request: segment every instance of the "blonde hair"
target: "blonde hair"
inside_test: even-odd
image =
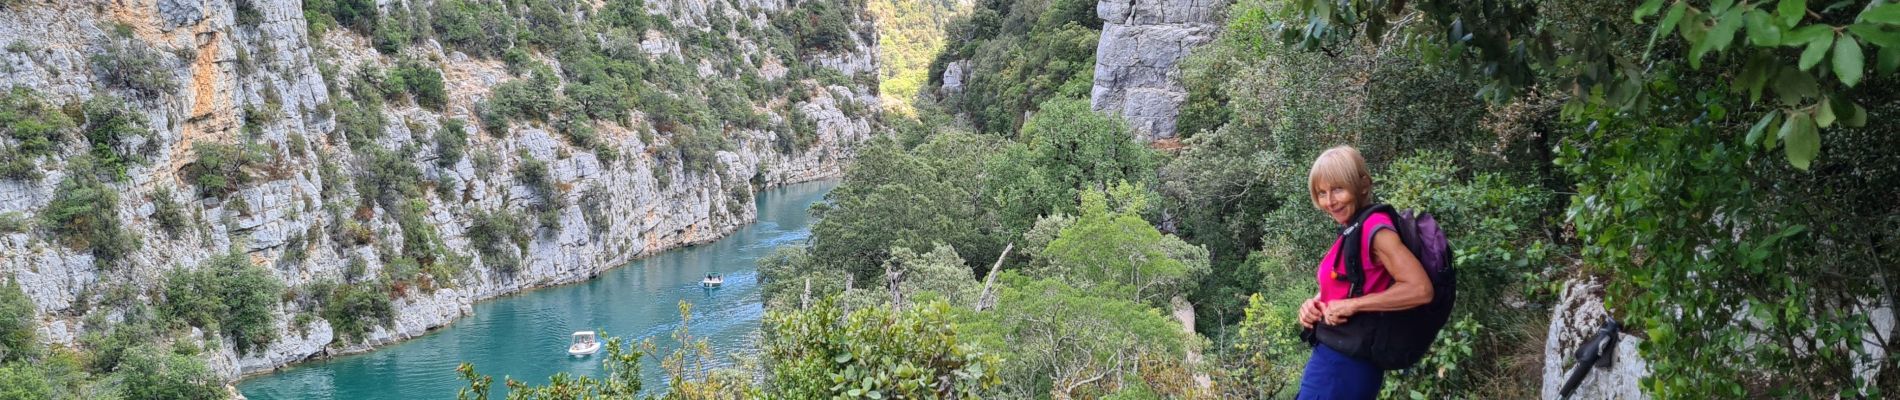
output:
[[[1319,208],[1319,188],[1322,183],[1351,190],[1355,195],[1356,206],[1361,208],[1371,203],[1371,194],[1372,182],[1363,157],[1358,150],[1350,146],[1342,145],[1327,150],[1317,157],[1309,173],[1309,195],[1315,206]]]

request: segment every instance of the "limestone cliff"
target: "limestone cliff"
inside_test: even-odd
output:
[[[737,96],[741,115],[757,114],[754,124],[707,116],[710,139],[691,139],[692,131],[637,105],[626,114],[585,121],[544,114],[497,125],[486,108],[500,101],[496,87],[535,76],[511,64],[547,64],[571,97],[576,67],[548,46],[515,45],[520,54],[468,54],[428,31],[441,29],[442,0],[365,0],[386,15],[410,15],[416,31],[394,51],[378,51],[383,39],[341,25],[313,34],[309,5],[287,0],[133,0],[21,1],[0,4],[0,89],[20,86],[53,105],[77,104],[103,95],[121,99],[151,133],[102,146],[136,155],[121,179],[106,179],[119,203],[110,217],[137,239],[135,248],[110,263],[49,233],[46,224],[16,232],[0,231],[0,279],[17,279],[38,308],[41,340],[76,348],[84,334],[108,329],[134,306],[162,302],[164,275],[233,249],[266,267],[290,289],[275,311],[279,335],[264,349],[239,353],[230,340],[206,340],[213,368],[231,379],[312,358],[359,351],[422,334],[468,313],[473,302],[537,287],[578,281],[660,250],[713,240],[756,218],[752,194],[762,187],[837,176],[858,143],[876,134],[876,37],[861,11],[842,12],[847,30],[820,49],[808,46],[773,19],[800,5],[788,0],[653,0],[636,3],[652,22],[635,37],[573,34],[608,55],[614,43],[629,43],[661,72],[670,64],[706,85],[655,94],[687,105],[731,88],[773,87]],[[89,172],[99,145],[67,132],[44,158],[6,153],[41,173],[36,179],[0,178],[0,215],[42,216],[65,181]],[[359,341],[342,340],[301,291],[318,283],[390,286],[394,323],[374,327]],[[343,122],[365,84],[360,71],[394,70],[406,62],[441,71],[445,103],[433,107],[402,98],[369,105],[372,136]],[[518,244],[500,252],[520,261],[506,272],[471,241],[475,215],[545,212]],[[232,184],[227,193],[207,189],[193,176],[209,163],[195,146],[240,145],[259,154],[232,172],[250,179]],[[449,280],[376,281],[423,239],[437,239]],[[419,204],[414,211],[392,210],[365,187],[383,167],[419,171],[418,190],[398,204]],[[580,26],[600,17],[610,1],[571,1],[547,14]],[[689,139],[718,142],[704,156],[691,154]],[[183,230],[166,229],[160,220],[176,213],[182,210]],[[121,52],[135,52],[132,64],[99,57]],[[518,171],[543,170],[540,188]],[[714,59],[705,48],[724,49],[737,60]],[[23,144],[0,134],[0,151]],[[654,86],[675,78],[652,78],[642,84]],[[520,6],[507,15],[526,15],[530,7]]]
[[[1211,41],[1219,28],[1218,8],[1228,2],[1220,0],[1103,0],[1097,3],[1096,13],[1104,22],[1097,50],[1091,104],[1094,110],[1119,115],[1126,119],[1138,137],[1148,141],[1175,137],[1176,118],[1186,98],[1186,91],[1178,79],[1177,65],[1195,47]]]

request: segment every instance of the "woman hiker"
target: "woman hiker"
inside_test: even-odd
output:
[[[1299,308],[1299,323],[1310,330],[1320,323],[1337,326],[1351,323],[1351,317],[1360,312],[1405,310],[1429,303],[1433,297],[1432,283],[1420,263],[1401,240],[1390,217],[1382,213],[1372,213],[1352,240],[1360,240],[1362,247],[1373,250],[1361,252],[1365,282],[1362,296],[1349,298],[1350,284],[1335,259],[1341,250],[1337,240],[1318,265],[1318,293]],[[1338,146],[1327,150],[1316,159],[1309,173],[1310,193],[1315,206],[1343,227],[1350,225],[1361,210],[1371,205],[1373,184],[1363,158],[1354,147]],[[1298,399],[1373,399],[1379,394],[1383,381],[1383,371],[1367,361],[1352,358],[1324,344],[1315,345],[1300,384]]]

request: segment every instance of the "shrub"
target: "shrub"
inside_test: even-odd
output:
[[[624,28],[631,32],[644,32],[650,24],[651,17],[645,8],[645,0],[609,0],[595,19],[612,27]]]
[[[611,198],[603,186],[592,186],[582,192],[579,200],[583,215],[592,232],[596,237],[607,232],[611,217],[607,208]]]
[[[23,213],[18,211],[0,213],[0,234],[28,232],[32,227],[32,219]]]
[[[774,136],[775,140],[774,144],[779,151],[787,153],[809,149],[818,139],[816,121],[805,115],[801,110],[790,110],[785,113],[789,122],[786,130]]]
[[[162,350],[151,345],[145,345],[126,351],[126,358],[115,374],[121,378],[121,394],[131,399],[217,400],[225,398],[227,394],[223,386],[223,380],[214,373],[195,355]]]
[[[527,49],[518,46],[507,49],[501,56],[505,69],[509,74],[518,76],[524,73],[531,65],[536,63]]]
[[[357,188],[366,201],[379,205],[387,211],[402,207],[407,200],[418,198],[424,193],[418,184],[423,181],[421,171],[410,160],[415,152],[414,148],[408,147],[395,151],[372,147],[365,150],[363,165],[356,178]]]
[[[0,96],[0,132],[4,132],[17,143],[8,159],[18,158],[23,160],[36,157],[54,154],[63,140],[68,136],[75,125],[71,118],[52,105],[45,102],[37,91],[24,87],[15,87]]]
[[[393,7],[394,11],[375,20],[372,34],[372,46],[384,55],[392,55],[400,53],[402,46],[413,41],[417,35],[410,30],[411,26],[409,13],[402,8],[402,2]]]
[[[200,141],[193,144],[193,151],[198,156],[197,160],[185,166],[183,171],[188,181],[197,185],[201,196],[222,198],[241,189],[256,179],[250,171],[257,168],[266,162],[268,148],[256,143],[234,145]]]
[[[550,52],[569,47],[576,41],[580,39],[574,23],[569,15],[569,8],[576,6],[576,3],[567,3],[558,7],[552,2],[527,2],[524,24],[519,32],[519,37],[523,42]]]
[[[173,238],[177,238],[178,234],[187,227],[189,223],[180,206],[173,196],[171,188],[167,187],[160,187],[152,194],[154,206],[153,218],[158,224],[163,229]]]
[[[1295,308],[1305,293],[1313,291],[1296,285],[1276,293],[1276,301],[1268,300],[1258,293],[1251,295],[1244,310],[1244,319],[1238,326],[1237,333],[1229,338],[1224,358],[1218,360],[1221,367],[1214,376],[1216,383],[1231,398],[1268,399],[1281,397],[1289,391],[1296,391],[1307,349],[1298,336],[1297,314]]]
[[[351,257],[346,264],[345,268],[342,272],[342,278],[345,283],[357,283],[359,279],[367,275],[368,261],[359,255]]]
[[[165,301],[159,310],[166,317],[230,337],[240,355],[263,348],[275,339],[275,310],[284,291],[284,285],[266,269],[252,264],[247,254],[235,251],[227,254],[212,257],[195,269],[177,269],[167,273],[164,286]]]
[[[444,0],[435,3],[433,27],[436,34],[444,43],[470,55],[480,57],[497,57],[513,45],[516,29],[513,18],[507,15],[501,4],[478,0]]]
[[[321,314],[335,329],[338,334],[337,339],[347,342],[360,342],[367,333],[375,326],[387,327],[392,325],[394,320],[394,312],[387,284],[379,281],[362,284],[347,284],[335,286],[325,302]]]
[[[316,35],[321,35],[323,30],[319,28],[320,22],[323,27],[334,26],[340,26],[356,30],[361,34],[368,35],[372,30],[379,17],[379,11],[374,0],[312,0],[304,2],[303,6],[306,17],[312,25],[311,34]]]
[[[117,192],[96,179],[82,175],[69,177],[60,183],[53,199],[42,212],[47,226],[63,244],[75,250],[90,251],[98,266],[110,266],[139,247],[139,239],[132,233],[122,228],[118,218]]]
[[[1038,276],[1052,276],[1100,296],[1164,306],[1173,297],[1184,294],[1202,277],[1210,272],[1207,250],[1156,230],[1136,213],[1143,208],[1138,189],[1123,184],[1105,194],[1099,191],[1085,192],[1082,196],[1081,215],[1076,223],[1062,230],[1043,252],[1050,262],[1047,270],[1034,269]],[[1110,207],[1112,201],[1130,202],[1120,207]]]
[[[518,181],[529,188],[539,199],[530,207],[536,211],[541,226],[550,229],[559,229],[559,211],[563,205],[560,198],[560,194],[555,186],[555,180],[546,163],[523,153],[521,163],[517,166],[516,177]]]
[[[86,323],[95,330],[89,330],[81,340],[84,348],[89,349],[85,363],[86,368],[89,372],[104,374],[120,369],[120,365],[131,352],[148,343],[153,339],[161,336],[161,331],[152,325],[150,308],[141,304],[133,306],[125,312],[121,321],[108,327],[104,326],[105,322],[102,313],[97,323],[90,320]]]
[[[516,254],[529,240],[525,222],[521,217],[505,211],[478,211],[472,218],[467,234],[486,265],[490,268],[506,276],[511,276],[520,269],[520,259]]]
[[[492,97],[488,103],[492,113],[510,119],[529,121],[547,121],[548,117],[558,111],[558,79],[552,69],[544,65],[536,65],[530,78],[512,80],[498,85],[494,88]]]
[[[481,124],[482,129],[492,137],[501,138],[507,137],[510,126],[508,116],[495,106],[495,102],[488,100],[478,100],[474,106],[474,111]]]
[[[510,379],[505,382],[510,390],[508,397],[532,399],[573,397],[577,393],[586,393],[588,398],[604,400],[613,399],[633,399],[640,395],[642,387],[641,360],[644,354],[643,346],[651,342],[633,345],[617,337],[608,336],[604,341],[605,356],[600,363],[606,379],[597,379],[585,374],[570,380],[565,372],[552,376],[547,386],[532,386]],[[458,390],[458,400],[488,399],[494,378],[477,373],[473,364],[464,361],[456,369],[462,380],[468,382],[468,386]],[[693,399],[718,397],[680,395],[688,385],[674,384],[671,396]]]
[[[809,49],[821,51],[847,51],[856,49],[856,43],[848,23],[850,17],[848,8],[831,2],[817,1],[801,2],[794,8],[773,16],[772,23],[795,38],[799,49]]]
[[[374,140],[381,138],[384,133],[384,127],[387,123],[387,117],[382,110],[382,100],[380,96],[367,95],[366,91],[372,91],[372,86],[357,78],[351,86],[351,91],[356,100],[337,100],[335,104],[337,115],[337,123],[336,132],[344,135],[341,141],[347,141],[351,149],[359,149],[375,145]]]
[[[564,92],[567,97],[580,106],[579,111],[590,119],[609,121],[623,124],[630,104],[626,97],[625,83],[616,80],[587,83],[569,82],[564,88]]]
[[[432,110],[441,111],[447,102],[442,74],[437,67],[426,64],[421,61],[412,59],[401,62],[396,69],[390,71],[387,81],[400,82],[402,87],[413,97],[418,105]]]
[[[312,236],[307,236],[305,232],[295,232],[288,237],[284,245],[284,251],[278,261],[279,266],[300,266],[308,257],[308,247]],[[315,232],[313,228],[311,232]]]
[[[0,147],[0,178],[27,181],[37,181],[45,176],[31,157],[21,155],[10,149]]]
[[[675,134],[673,148],[678,152],[680,161],[687,171],[691,172],[704,173],[712,171],[717,165],[718,161],[716,153],[723,150],[730,150],[731,144],[720,132],[705,130],[689,130]]]
[[[1088,291],[1068,286],[1055,279],[1034,279],[1006,270],[997,280],[996,308],[979,313],[960,313],[954,323],[963,335],[959,337],[981,351],[999,356],[1003,360],[995,371],[1003,379],[997,390],[1008,397],[1032,397],[1039,393],[1061,392],[1058,396],[1111,391],[1130,385],[1139,375],[1129,371],[1148,360],[1162,359],[1177,360],[1194,345],[1189,336],[1181,335],[1181,326],[1157,309],[1125,300],[1093,296]],[[1104,377],[1091,386],[1082,384],[1093,376]],[[1045,385],[1051,381],[1058,382],[1054,390]]]
[[[16,277],[0,283],[0,363],[8,363],[36,356],[39,352],[39,344],[36,338],[36,308],[32,301],[23,291]]]
[[[474,165],[477,172],[486,175],[496,173],[500,163],[499,156],[492,151],[478,151],[471,156],[471,161]]]
[[[967,338],[959,335],[949,307],[941,303],[934,303],[899,312],[883,307],[871,307],[848,312],[833,298],[821,302],[813,310],[769,313],[764,322],[765,339],[763,354],[774,363],[765,379],[775,398],[815,398],[854,397],[867,391],[874,398],[881,393],[896,398],[975,398],[998,382],[996,357],[983,354],[967,343]]]
[[[245,105],[242,109],[242,115],[243,129],[248,139],[256,140],[262,138],[265,127],[283,117],[283,112],[279,103],[268,104],[263,108],[259,108],[253,105]]]
[[[142,154],[156,150],[156,143],[143,115],[130,109],[124,102],[114,97],[101,95],[87,100],[81,107],[85,120],[83,135],[90,142],[94,171],[117,180],[125,180],[127,170],[132,163],[143,162]],[[139,149],[129,148],[134,138],[145,139]]]
[[[23,362],[17,362],[0,365],[0,399],[13,400],[46,399],[55,398],[52,383],[48,381],[45,373],[31,363]],[[0,1],[0,8],[7,6],[6,1]]]
[[[422,199],[411,199],[393,210],[402,233],[403,240],[401,253],[404,257],[412,259],[424,267],[431,266],[444,260],[443,253],[447,251],[434,225],[424,219],[429,212],[427,202]]]
[[[91,63],[99,72],[103,81],[110,85],[131,91],[142,98],[149,99],[178,90],[179,85],[172,71],[176,69],[163,59],[163,53],[155,49],[150,45],[131,36],[107,37],[100,53],[93,54],[90,58]]]
[[[467,143],[467,136],[465,123],[461,119],[451,118],[446,118],[441,121],[441,128],[434,134],[435,147],[437,154],[436,165],[446,168],[451,168],[463,158]]]
[[[262,14],[255,4],[256,0],[237,0],[235,6],[235,19],[238,25],[249,27],[257,27],[262,21]]]
[[[576,147],[586,149],[593,149],[610,147],[601,140],[597,131],[589,120],[584,119],[584,115],[578,111],[579,106],[570,102],[565,104],[572,112],[566,112],[553,124],[555,129],[565,136],[570,144]]]

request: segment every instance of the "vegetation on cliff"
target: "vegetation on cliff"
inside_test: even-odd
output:
[[[464,0],[408,1],[323,0],[300,2],[309,38],[285,38],[272,4],[241,0],[229,8],[141,4],[46,10],[45,2],[0,2],[0,12],[101,20],[70,38],[5,38],[6,72],[18,82],[55,82],[55,87],[4,87],[0,95],[0,178],[27,210],[0,212],[0,235],[21,239],[36,263],[94,263],[51,274],[22,271],[34,299],[58,299],[45,310],[15,303],[22,277],[0,274],[0,372],[0,398],[216,398],[237,365],[205,364],[215,355],[280,357],[283,335],[312,334],[312,323],[333,327],[335,351],[392,333],[402,299],[470,282],[477,273],[511,282],[528,261],[527,243],[555,236],[569,205],[580,205],[597,242],[610,231],[610,191],[563,180],[575,154],[590,155],[608,173],[648,167],[661,190],[682,191],[673,181],[716,182],[713,217],[745,215],[749,182],[763,185],[773,149],[792,160],[815,158],[830,164],[834,145],[850,146],[872,109],[858,103],[876,79],[861,44],[873,41],[860,2],[798,2],[767,12],[724,1],[703,12],[639,0],[579,1]],[[466,55],[477,70],[507,67],[501,82],[472,104],[456,85],[472,68],[448,64]],[[500,140],[530,129],[558,137],[552,158],[496,153],[520,149]],[[465,159],[479,176],[505,176],[499,210],[460,207],[476,198]],[[150,256],[182,245],[219,248],[210,253]],[[734,164],[732,150],[760,176],[724,176]],[[64,64],[49,61],[60,45],[87,51]],[[48,291],[45,277],[70,273],[74,280]],[[191,27],[199,39],[174,41],[178,27]],[[471,213],[474,230],[446,225]],[[473,250],[448,245],[468,231]],[[527,198],[508,198],[515,185],[529,188]],[[38,337],[35,330],[51,326],[56,338]],[[836,111],[850,126],[829,126]],[[348,48],[359,40],[376,51]],[[766,147],[744,141],[764,135]]]

